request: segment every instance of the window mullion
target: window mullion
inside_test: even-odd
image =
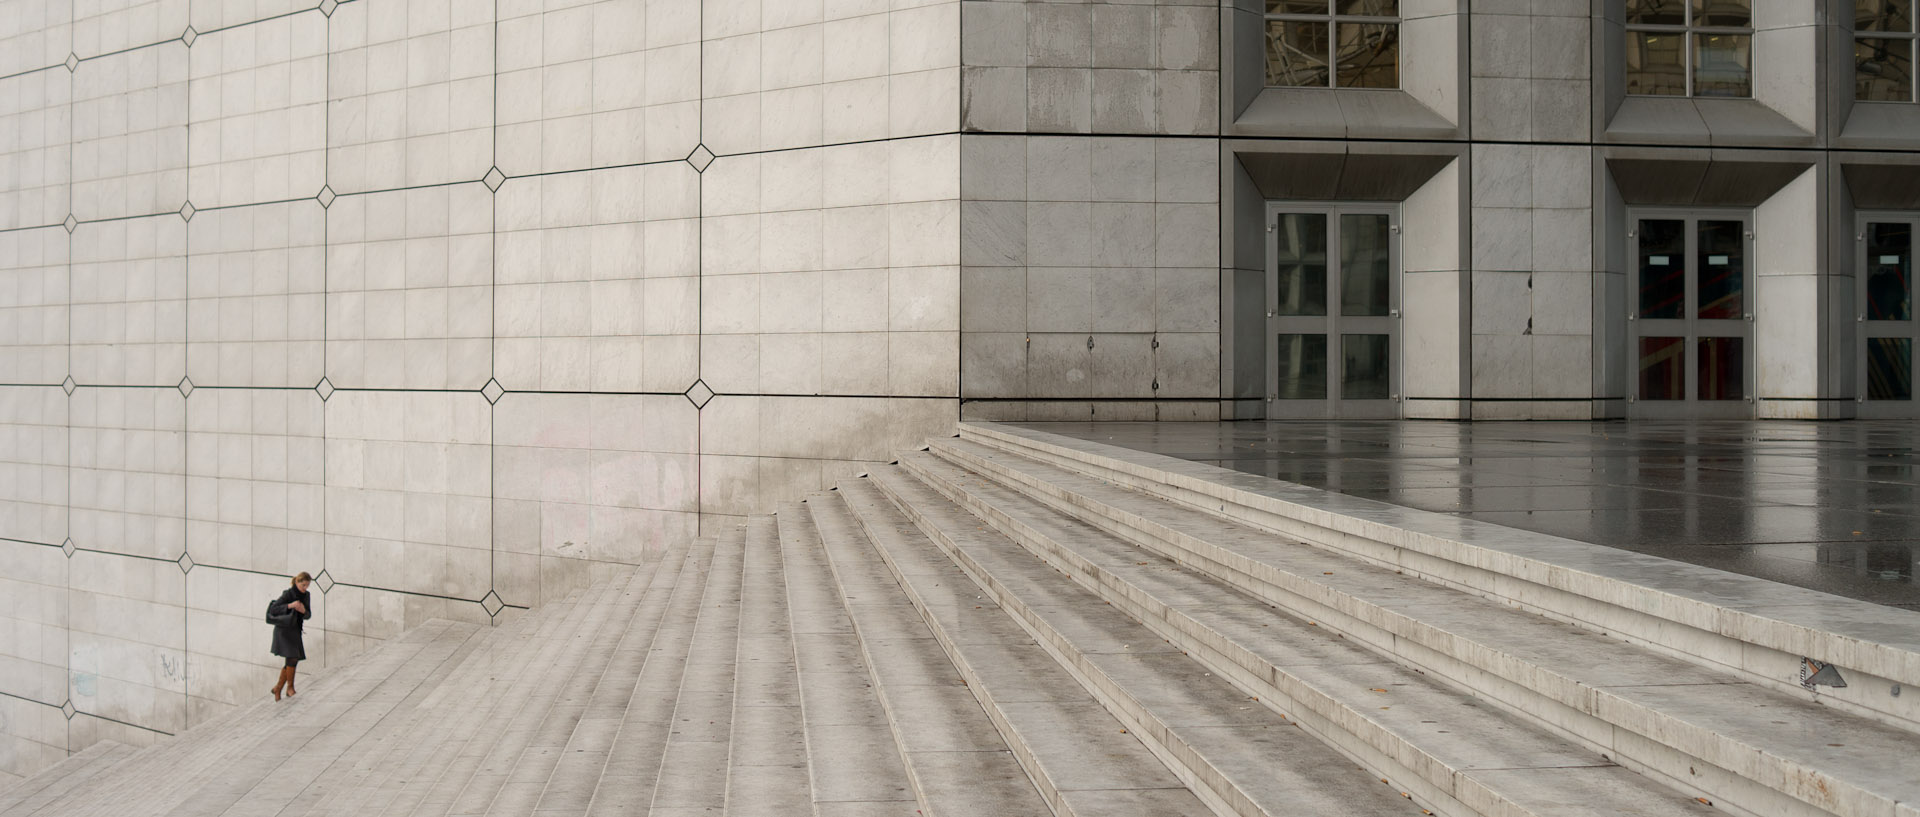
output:
[[[1696,45],[1694,31],[1695,26],[1694,3],[1690,0],[1681,0],[1686,31],[1682,35],[1682,57],[1685,95],[1687,99],[1695,96],[1695,51]],[[1689,228],[1688,240],[1691,241],[1692,232]]]
[[[1339,19],[1330,15],[1327,21],[1328,33],[1326,48],[1327,88],[1340,88],[1339,79],[1338,50],[1339,36]]]

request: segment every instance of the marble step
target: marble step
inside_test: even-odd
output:
[[[753,817],[816,813],[796,665],[788,589],[779,528],[774,516],[751,517],[743,545],[738,640],[734,682],[734,710],[731,722],[727,793],[728,812],[736,817]]]
[[[278,703],[264,692],[272,669],[262,669],[262,693],[255,701],[187,730],[127,759],[121,766],[82,795],[61,804],[63,812],[74,815],[112,814],[123,808],[129,797],[151,805],[175,804],[210,772],[222,769],[260,740],[280,729],[297,711],[332,698],[342,690],[356,689],[361,677],[398,666],[400,662],[380,654],[387,651],[411,655],[438,630],[418,628],[378,644],[358,659],[310,676],[301,682],[301,694]]]
[[[1054,814],[1078,817],[1113,814],[1204,815],[1215,813],[1144,743],[1139,733],[1117,718],[1042,645],[927,537],[909,525],[865,481],[853,480],[839,487],[861,533],[890,571]]]
[[[638,574],[629,568],[618,570],[578,602],[552,634],[522,645],[519,660],[509,658],[497,665],[500,673],[514,680],[485,703],[482,710],[467,714],[482,721],[475,727],[461,730],[468,736],[458,752],[439,752],[446,765],[408,782],[420,801],[413,814],[483,814],[501,790],[535,730],[563,690],[562,680],[591,658],[591,647],[597,632],[619,618],[616,611],[629,585]],[[429,790],[424,796],[418,793],[423,786]]]
[[[969,422],[959,426],[959,438],[1200,511],[1252,529],[1338,553],[1639,644],[1664,655],[1734,675],[1749,683],[1920,734],[1920,697],[1899,694],[1920,684],[1920,613],[1642,554],[1329,492],[1185,460],[995,423]],[[1799,673],[1806,659],[1834,665],[1849,685],[1803,687]]]
[[[447,622],[431,622],[377,647],[347,669],[331,674],[330,682],[278,705],[269,698],[240,710],[255,716],[251,720],[219,720],[139,751],[83,789],[49,805],[44,813],[73,817],[126,813],[129,803],[139,803],[143,813],[164,814],[201,789],[208,778],[233,767],[233,758],[242,757],[295,722],[318,709],[338,708],[334,701],[357,696],[429,648],[446,629]]]
[[[487,671],[490,656],[525,630],[562,620],[571,607],[570,600],[534,615],[523,616],[489,632],[466,649],[457,667],[438,685],[423,685],[409,700],[405,711],[382,722],[381,728],[335,762],[293,802],[281,811],[283,816],[379,813],[378,799],[390,795],[389,785],[397,778],[404,781],[437,756],[438,743],[427,741],[421,731],[431,728],[435,739],[444,739],[452,725],[466,721],[434,705],[434,701],[457,697],[484,700],[493,680]]]
[[[423,702],[443,693],[447,685],[465,678],[480,656],[485,654],[498,637],[497,631],[481,627],[461,644],[442,666],[455,668],[422,683],[362,737],[325,763],[319,775],[290,801],[280,807],[277,813],[286,817],[301,815],[339,813],[361,806],[360,798],[376,789],[375,780],[384,778],[391,768],[395,753],[407,751],[401,747],[414,742],[415,729],[429,713]]]
[[[290,805],[339,756],[349,751],[421,687],[435,683],[470,647],[470,642],[484,635],[482,626],[448,623],[444,635],[425,645],[416,656],[368,690],[364,696],[316,707],[307,707],[288,722],[286,729],[256,743],[253,750],[207,780],[169,813],[170,817],[198,817],[216,814],[276,814]]]
[[[569,746],[621,640],[632,631],[634,613],[645,597],[658,563],[653,563],[630,579],[627,587],[598,601],[596,611],[574,636],[579,658],[555,667],[538,688],[555,692],[523,703],[521,713],[504,737],[518,751],[494,752],[488,759],[499,758],[506,768],[506,778],[486,814],[524,814],[536,809],[563,757],[569,756]],[[569,775],[589,766],[597,770],[583,748],[575,761],[582,765],[569,764]],[[582,798],[581,810],[590,791],[575,794]]]
[[[871,684],[870,694],[846,684],[860,706],[840,704],[833,709],[845,723],[832,728],[827,737],[859,736],[863,742],[893,749],[865,759],[849,760],[829,745],[825,756],[815,755],[822,779],[872,781],[881,775],[860,767],[883,767],[890,780],[897,767],[923,815],[1046,814],[1051,810],[1013,752],[892,573],[882,561],[838,493],[826,493],[781,508],[780,526],[796,571],[814,577],[812,632],[806,637],[809,678],[834,678],[835,667],[856,667]],[[812,683],[817,702],[822,684]],[[864,793],[848,789],[849,797]]]
[[[656,813],[691,812],[702,809],[718,811],[726,807],[728,760],[734,703],[734,660],[737,650],[740,582],[746,527],[734,526],[717,535],[707,571],[706,581],[685,643],[680,675],[665,733],[653,732],[662,741],[649,806]]]
[[[1014,615],[1132,732],[1139,735],[1195,793],[1221,815],[1336,814],[1395,815],[1418,811],[1400,787],[1389,788],[1381,778],[1300,728],[1306,724],[1269,709],[1270,701],[1239,689],[1178,646],[1075,582],[899,468],[876,470],[872,485],[969,574],[984,593]]]
[[[1623,765],[1706,800],[1753,813],[1886,814],[1920,799],[1920,767],[1911,759],[1916,735],[1887,723],[1749,682],[1746,678],[1405,574],[1402,570],[1299,544],[1185,505],[1160,500],[1092,476],[964,440],[935,441],[932,453],[996,481],[1062,514],[1261,599],[1548,726]]]
[[[687,555],[632,692],[623,709],[618,730],[610,745],[605,771],[595,785],[586,814],[606,816],[644,814],[650,809],[661,780],[662,761],[674,722],[675,707],[687,666],[691,643],[704,602],[720,535],[712,535],[696,540]]]
[[[885,473],[881,484],[898,498],[912,497],[933,505],[930,493],[959,504],[940,531],[987,524],[993,531],[961,535],[975,546],[954,546],[982,572],[1000,577],[1001,591],[1037,609],[1104,607],[1138,624],[1129,642],[1160,636],[1239,689],[1235,706],[1251,700],[1358,761],[1424,807],[1443,814],[1571,815],[1682,815],[1706,811],[1692,796],[1658,784],[1517,714],[1508,713],[1298,618],[1289,617],[1236,590],[1065,517],[1009,489],[922,453],[901,460],[918,482]],[[1087,661],[1118,679],[1141,674],[1135,662],[1094,654]],[[1285,790],[1266,790],[1264,802],[1283,808],[1290,798]],[[1135,698],[1122,704],[1152,712],[1156,703]],[[1176,697],[1165,709],[1190,712],[1194,705]],[[1164,697],[1169,685],[1148,685],[1144,694]],[[1258,792],[1267,778],[1256,773],[1245,785]],[[1169,722],[1161,727],[1177,739],[1184,730]],[[1037,556],[1052,567],[1035,571],[1037,561],[1019,556]],[[1338,803],[1343,797],[1335,791],[1319,802]],[[1214,736],[1205,730],[1194,730],[1197,742]],[[1216,704],[1214,718],[1231,715]]]
[[[308,813],[313,815],[410,814],[426,800],[433,785],[437,783],[481,723],[472,711],[476,702],[492,701],[507,689],[518,668],[531,663],[527,645],[555,639],[554,629],[523,642],[514,631],[502,627],[490,635],[489,641],[437,687],[421,698],[412,716],[394,730],[382,751],[367,752],[356,765],[350,783],[337,792],[326,792]],[[630,597],[662,568],[657,564],[647,564],[634,573],[614,600]],[[550,613],[556,618],[551,627],[565,626],[567,612],[583,616],[588,609],[571,600],[551,610],[543,608],[523,620]]]
[[[70,792],[90,785],[102,775],[115,768],[136,750],[132,747],[113,741],[100,741],[35,774],[15,782],[0,794],[0,816],[19,817],[40,813],[43,806],[59,800]]]
[[[600,779],[607,773],[612,747],[672,599],[690,550],[684,544],[669,548],[642,594],[631,597],[633,611],[611,650],[606,666],[587,697],[578,719],[542,789],[534,811],[553,814],[586,814]]]
[[[573,635],[593,613],[593,596],[581,590],[562,603],[543,606],[525,614],[520,630],[495,634],[492,648],[479,657],[479,666],[469,672],[469,679],[485,681],[485,694],[456,709],[458,715],[448,727],[448,732],[428,756],[432,761],[407,779],[393,794],[393,800],[379,813],[403,815],[441,815],[447,813],[460,795],[537,682],[538,671],[559,662]],[[604,584],[591,587],[595,594],[607,589]]]
[[[262,779],[241,798],[216,813],[274,815],[361,813],[358,798],[375,790],[368,787],[369,777],[382,777],[391,769],[375,762],[377,754],[414,741],[408,726],[418,720],[420,706],[444,694],[444,686],[453,680],[472,677],[468,673],[500,643],[543,618],[530,614],[523,623],[500,628],[449,623],[438,639],[453,646],[449,650],[424,650],[400,668],[399,672],[417,676],[417,683],[386,684],[364,697],[321,705],[343,709],[334,725]],[[560,623],[578,614],[585,600],[608,590],[604,583],[541,611]],[[303,731],[292,725],[278,732],[268,744],[298,739]],[[211,780],[201,782],[202,787],[223,781],[233,772],[216,770]],[[243,768],[250,760],[244,755],[233,768]],[[293,705],[307,696],[303,695],[286,702]],[[259,743],[250,752],[259,753]]]
[[[469,690],[482,689],[491,682],[487,670],[489,659],[528,634],[553,630],[580,615],[584,600],[607,590],[605,583],[576,593],[561,602],[550,604],[500,628],[482,628],[477,637],[466,644],[362,737],[341,751],[303,790],[276,813],[282,816],[378,813],[374,802],[390,794],[400,767],[412,768],[416,761],[437,755],[423,744],[422,728],[448,720],[439,713],[436,703]]]

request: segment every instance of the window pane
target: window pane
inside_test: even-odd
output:
[[[1856,100],[1909,102],[1914,100],[1913,72],[1915,39],[1860,38],[1855,40]]]
[[[1341,216],[1341,268],[1341,314],[1345,316],[1384,316],[1390,313],[1390,242],[1388,218],[1385,214],[1347,214]]]
[[[1685,339],[1678,337],[1642,337],[1640,341],[1640,361],[1639,400],[1684,400],[1684,361]]]
[[[1627,35],[1626,54],[1626,93],[1640,95],[1685,95],[1684,35],[1652,32],[1628,31]]]
[[[1680,318],[1684,316],[1685,301],[1684,260],[1685,244],[1685,222],[1678,220],[1655,220],[1643,219],[1638,222],[1640,317],[1645,318]]]
[[[1337,0],[1336,7],[1337,13],[1345,15],[1392,17],[1398,17],[1398,0]]]
[[[1912,398],[1912,338],[1869,338],[1867,342],[1868,364],[1867,368],[1868,386],[1868,399],[1873,400],[1908,400]]]
[[[1269,20],[1267,26],[1267,84],[1271,86],[1294,87],[1327,87],[1329,83],[1328,59],[1330,54],[1329,23]]]
[[[1739,400],[1744,398],[1743,381],[1744,370],[1742,349],[1744,339],[1736,337],[1704,337],[1697,340],[1698,350],[1697,359],[1699,400]]]
[[[1866,232],[1867,316],[1869,320],[1912,321],[1913,228],[1909,223],[1870,223]]]
[[[1626,13],[1625,20],[1628,25],[1684,25],[1686,12],[1684,4],[1685,0],[1626,0]]]
[[[1737,221],[1702,221],[1697,222],[1696,290],[1698,307],[1697,316],[1703,319],[1738,319],[1742,317],[1744,276],[1743,239],[1744,225]]]
[[[1268,14],[1291,14],[1328,15],[1330,11],[1330,0],[1267,0],[1266,7]]]
[[[1694,15],[1693,26],[1729,27],[1750,27],[1752,19],[1751,0],[1693,0]]]
[[[1342,381],[1342,400],[1387,399],[1390,395],[1390,367],[1389,336],[1382,334],[1342,335],[1343,374]]]
[[[1398,88],[1398,25],[1378,24],[1340,23],[1337,28],[1339,39],[1337,51],[1338,83],[1339,87],[1385,88]]]
[[[1276,223],[1277,297],[1276,314],[1286,316],[1323,316],[1327,314],[1327,216],[1323,214],[1280,214]]]
[[[1884,32],[1913,32],[1913,0],[1855,0],[1855,30],[1863,32],[1869,31]]]
[[[1750,97],[1751,93],[1750,70],[1751,36],[1742,34],[1695,34],[1694,73],[1694,96]]]
[[[1282,399],[1327,399],[1327,336],[1323,334],[1279,334],[1278,339],[1277,365],[1278,369],[1277,398]]]

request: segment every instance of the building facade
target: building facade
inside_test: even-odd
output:
[[[636,562],[707,525],[831,483],[964,419],[1210,420],[1271,417],[1534,418],[1913,416],[1912,228],[1920,217],[1920,106],[1914,100],[1912,7],[1903,0],[1205,0],[1145,2],[886,0],[0,0],[0,772],[26,774],[101,738],[148,743],[258,695],[269,665],[258,607],[299,569],[321,577],[308,644],[316,664],[334,663],[431,616],[488,621],[580,587],[600,563]]]

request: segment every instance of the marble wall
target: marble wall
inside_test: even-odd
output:
[[[960,3],[955,0],[126,0],[0,1],[0,775],[25,775],[101,738],[148,744],[261,694],[273,670],[259,609],[301,569],[319,576],[308,666],[332,665],[429,617],[494,621],[582,586],[600,564],[640,562],[712,525],[828,483],[949,427],[959,414],[961,266]]]

